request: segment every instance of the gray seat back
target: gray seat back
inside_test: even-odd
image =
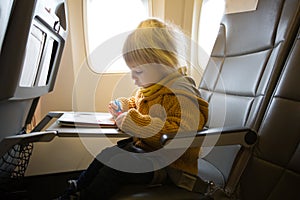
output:
[[[259,137],[258,143],[254,150],[254,154],[251,158],[243,176],[241,180],[241,191],[242,199],[249,200],[256,199],[254,200],[296,199],[300,199],[300,193],[298,189],[300,185],[300,147],[299,143],[300,139],[300,91],[298,87],[300,83],[299,75],[300,73],[300,31],[298,37],[292,50],[274,94],[271,100],[258,133]]]
[[[210,103],[210,119],[207,125],[208,128],[213,127],[246,126],[258,131],[263,116],[293,41],[296,36],[299,23],[299,10],[300,2],[297,0],[276,0],[272,1],[266,0],[259,0],[257,10],[255,11],[225,15],[222,20],[218,36],[210,59],[199,88],[203,97]],[[224,147],[223,146],[210,149],[204,149],[203,158],[199,160],[199,176],[205,179],[212,180],[217,184],[223,186],[225,185],[231,172],[233,162],[239,150],[240,146],[230,146]]]
[[[10,136],[28,133],[27,126],[31,122],[37,106],[40,96],[47,94],[53,90],[67,34],[67,22],[65,4],[65,0],[53,0],[49,1],[35,0],[5,0],[0,2],[0,20],[1,24],[0,39],[0,123],[1,130],[0,135],[0,142]],[[18,144],[12,148],[4,155],[0,157],[0,176],[2,181],[13,176],[23,176],[32,150],[32,144],[24,145]],[[5,149],[8,146],[1,147]]]

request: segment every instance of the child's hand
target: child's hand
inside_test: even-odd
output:
[[[125,116],[126,118],[127,112],[123,112],[125,113],[121,113],[120,116],[119,114],[115,120],[117,126],[121,129],[121,127],[123,123]]]
[[[122,112],[122,110],[121,103],[117,100],[113,100],[115,101],[111,101],[109,104],[108,109],[109,107],[109,111],[113,116],[114,118],[118,117]]]

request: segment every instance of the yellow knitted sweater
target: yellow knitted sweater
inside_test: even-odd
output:
[[[137,91],[136,96],[128,98],[122,97],[118,99],[122,104],[123,111],[127,111],[128,112],[120,128],[125,132],[134,137],[135,145],[147,151],[154,151],[162,148],[160,141],[162,134],[167,133],[175,133],[179,134],[186,131],[195,131],[203,129],[208,117],[208,103],[201,98],[199,92],[195,87],[194,82],[191,78],[183,76],[177,72],[166,77],[158,83],[146,88],[141,88]],[[189,148],[176,160],[170,165],[173,167],[193,174],[197,174],[198,168],[197,164],[200,148],[196,147]]]

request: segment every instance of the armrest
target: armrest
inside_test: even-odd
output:
[[[58,111],[56,112],[49,112],[35,127],[32,131],[33,132],[37,132],[41,131],[47,127],[47,126],[53,119],[55,120],[59,118],[64,112]]]
[[[216,146],[237,145],[241,145],[245,147],[250,147],[256,143],[257,139],[257,133],[253,130],[249,128],[245,127],[224,127],[222,128],[212,128],[203,130],[196,133],[192,133],[170,134],[164,134],[161,139],[161,144],[164,146],[168,145],[172,148],[176,148],[177,145],[184,147],[188,145],[191,147],[197,147],[201,146],[206,147]],[[170,145],[172,141],[173,145]]]
[[[57,132],[55,131],[47,131],[43,132],[33,132],[26,134],[16,135],[5,137],[0,143],[1,148],[0,149],[0,157],[1,157],[15,145],[18,144],[26,144],[34,142],[49,142],[56,136]]]

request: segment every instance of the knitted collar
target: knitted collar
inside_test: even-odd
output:
[[[140,91],[143,93],[144,97],[148,97],[155,93],[163,87],[167,87],[167,83],[168,84],[173,81],[177,78],[183,76],[180,73],[176,72],[174,73],[173,73],[165,77],[157,83],[145,88],[141,88]]]

